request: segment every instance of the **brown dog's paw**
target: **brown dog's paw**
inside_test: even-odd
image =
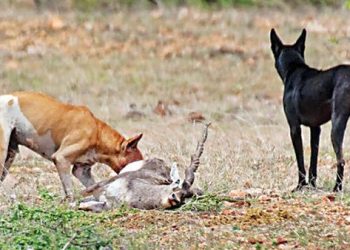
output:
[[[73,203],[75,199],[74,198],[72,195],[67,195],[61,200],[61,204],[68,204]]]

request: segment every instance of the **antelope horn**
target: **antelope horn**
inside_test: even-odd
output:
[[[191,161],[190,165],[185,171],[185,179],[182,185],[183,190],[188,190],[192,185],[194,181],[194,174],[197,170],[199,166],[200,162],[200,158],[203,152],[204,148],[204,144],[207,139],[208,133],[208,129],[211,123],[206,123],[200,140],[197,145],[195,153],[191,155]]]

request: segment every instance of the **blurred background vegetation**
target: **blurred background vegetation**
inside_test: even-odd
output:
[[[215,8],[238,7],[268,7],[279,8],[290,7],[294,8],[312,6],[321,7],[344,8],[350,9],[350,0],[2,0],[0,6],[25,7],[31,6],[40,10],[45,10],[45,9],[62,11],[67,10],[93,11],[100,10],[117,11],[123,8],[144,8],[167,7],[187,6],[203,8]]]

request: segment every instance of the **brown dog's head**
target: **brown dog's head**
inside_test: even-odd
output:
[[[142,138],[142,134],[138,135],[130,138],[123,141],[121,145],[120,150],[117,150],[116,154],[113,156],[108,155],[108,156],[102,158],[101,162],[106,164],[110,166],[116,173],[118,173],[128,164],[135,161],[142,160],[143,160],[143,157],[140,151],[137,146],[140,139]]]

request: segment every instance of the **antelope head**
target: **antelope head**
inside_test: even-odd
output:
[[[173,181],[171,185],[172,191],[168,198],[163,201],[163,208],[173,208],[178,207],[184,204],[186,198],[189,198],[196,194],[202,193],[201,191],[190,189],[194,181],[195,175],[200,163],[200,158],[203,152],[204,148],[204,144],[207,139],[208,133],[208,128],[210,125],[210,123],[206,124],[204,129],[200,140],[197,145],[195,153],[191,155],[191,161],[189,166],[185,171],[185,177],[183,182],[181,183],[180,177],[178,171],[176,164],[173,164],[170,173],[171,180]]]

